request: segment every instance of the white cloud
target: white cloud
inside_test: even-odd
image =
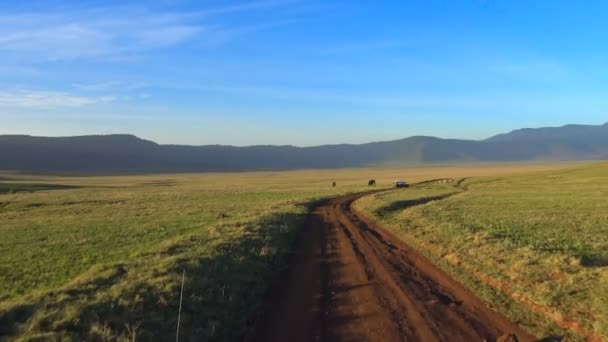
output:
[[[293,3],[296,1],[282,0],[273,0],[267,1],[251,1],[250,2],[233,5],[217,8],[203,10],[197,13],[199,15],[208,15],[227,14],[249,10],[255,10],[274,7]]]
[[[234,32],[235,27],[208,26],[212,15],[218,16],[242,11],[257,10],[284,5],[290,3],[284,1],[255,1],[236,5],[193,12],[143,9],[138,7],[118,6],[103,8],[81,9],[65,9],[58,11],[16,13],[0,15],[0,53],[11,54],[17,57],[25,56],[30,60],[40,61],[57,60],[70,60],[82,58],[92,58],[121,59],[150,50],[172,47],[202,37],[206,40],[214,41],[216,35],[225,36],[225,32]]]
[[[82,91],[97,92],[103,91],[120,92],[132,91],[142,89],[148,87],[149,85],[145,83],[141,82],[130,83],[119,81],[104,81],[106,82],[86,83],[73,83],[72,86],[74,88]]]
[[[89,97],[76,95],[64,92],[44,91],[36,91],[21,90],[17,91],[0,91],[0,107],[17,108],[44,109],[48,109],[68,107],[79,107],[116,101],[114,97],[110,96]]]
[[[0,51],[22,55],[26,55],[35,60],[62,60],[86,57],[120,56],[120,55],[176,45],[194,36],[204,29],[199,25],[183,23],[179,16],[156,18],[148,13],[143,14],[127,13],[112,15],[103,12],[83,15],[56,13],[43,14],[39,13],[7,17],[0,17]]]

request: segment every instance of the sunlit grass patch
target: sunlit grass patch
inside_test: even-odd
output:
[[[420,249],[482,295],[489,301],[531,330],[541,335],[570,334],[589,337],[608,336],[608,284],[605,280],[608,274],[608,164],[598,164],[572,169],[506,177],[478,178],[469,179],[451,189],[438,185],[434,191],[427,189],[415,189],[362,199],[357,205],[411,244]],[[434,201],[406,210],[385,210],[397,204],[438,195],[435,193],[454,194],[439,201]],[[525,320],[526,311],[542,319]],[[497,295],[489,293],[485,287],[495,288]]]

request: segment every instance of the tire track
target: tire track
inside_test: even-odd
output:
[[[522,341],[534,340],[534,337],[489,308],[478,298],[432,264],[422,255],[354,210],[351,203],[370,192],[332,199],[316,208],[298,236],[291,266],[273,285],[265,312],[260,319],[251,340],[259,341],[494,341],[505,335],[513,335]]]

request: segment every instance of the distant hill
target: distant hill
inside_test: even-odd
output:
[[[278,146],[261,146],[239,147],[217,145],[197,146],[173,145],[162,145],[130,135],[106,135],[52,138],[21,135],[0,135],[0,170],[46,173],[95,174],[220,171],[275,170],[311,168],[338,168],[386,165],[415,165],[432,163],[485,162],[608,159],[608,124],[599,126],[570,125],[553,128],[521,129],[480,141],[449,139],[419,136],[392,141],[355,145],[347,144],[310,147]]]
[[[601,125],[567,125],[560,127],[530,128],[519,129],[505,134],[501,134],[487,139],[487,141],[525,141],[546,142],[562,140],[562,141],[573,140],[584,140],[594,142],[598,140],[608,141],[608,123]]]

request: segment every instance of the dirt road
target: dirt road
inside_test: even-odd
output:
[[[377,227],[352,209],[351,203],[363,195],[352,195],[331,200],[315,209],[299,236],[290,267],[273,286],[267,309],[259,321],[253,340],[264,341],[492,341],[507,334],[513,334],[521,341],[535,340],[517,326],[487,307],[483,302],[393,235]]]

